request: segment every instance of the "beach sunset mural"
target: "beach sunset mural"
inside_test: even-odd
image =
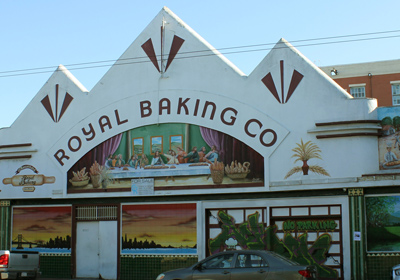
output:
[[[13,214],[12,239],[12,245],[13,249],[28,249],[33,248],[36,250],[40,249],[40,251],[65,251],[69,251],[71,246],[71,206],[56,207],[52,206],[50,207],[13,207]]]
[[[169,204],[147,205],[124,205],[122,208],[122,247],[123,251],[130,250],[148,250],[149,252],[178,249],[179,250],[195,250],[197,242],[196,233],[196,204],[192,203],[186,204]]]

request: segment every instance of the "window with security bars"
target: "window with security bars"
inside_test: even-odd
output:
[[[393,106],[399,106],[400,104],[400,84],[393,84],[391,85],[392,89],[392,102]]]
[[[109,205],[105,206],[77,206],[75,210],[75,217],[77,221],[108,221],[117,220],[118,218],[118,207],[114,205]]]
[[[288,206],[270,207],[270,225],[276,225],[276,237],[294,254],[301,248],[313,248],[308,256],[304,255],[304,260],[312,255],[312,261],[323,265],[317,268],[320,279],[333,279],[344,280],[343,268],[344,260],[343,256],[342,209],[342,205],[309,205],[303,206],[299,206]],[[319,250],[323,250],[324,253],[319,254]],[[311,258],[307,261],[311,262]]]
[[[355,98],[365,98],[365,87],[361,86],[359,87],[351,87],[350,90],[350,94]]]
[[[266,207],[258,207],[254,208],[250,207],[246,208],[224,208],[206,209],[206,232],[207,248],[206,252],[207,256],[211,255],[213,251],[212,246],[225,246],[229,250],[239,250],[247,247],[245,239],[241,239],[240,242],[233,238],[229,237],[228,232],[234,228],[238,229],[237,235],[245,234],[246,236],[264,231],[266,227],[266,221],[267,217],[266,212]],[[251,230],[247,229],[250,223],[252,224]]]

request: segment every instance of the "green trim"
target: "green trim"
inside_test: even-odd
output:
[[[350,218],[351,258],[351,271],[352,279],[364,280],[366,277],[365,271],[366,269],[366,254],[365,256],[366,248],[365,220],[365,211],[364,196],[360,195],[360,196],[349,196]],[[354,232],[360,232],[361,236],[360,241],[354,241]]]
[[[11,225],[11,207],[9,206],[1,206],[0,209],[0,249],[3,250],[9,250],[10,248],[10,235],[11,229],[10,231]]]
[[[198,256],[173,256],[165,255],[145,256],[141,255],[139,256],[129,256],[121,257],[121,272],[120,279],[131,279],[150,280],[154,280],[160,273],[171,270],[175,269],[188,267],[198,262]]]
[[[366,258],[365,254],[366,250],[366,234],[365,229],[366,231],[365,220],[366,219],[365,212],[365,203],[364,196],[359,196],[358,199],[358,209],[359,227],[361,234],[361,240],[359,246],[359,254],[360,270],[360,274],[361,278],[359,279],[366,279],[365,270],[366,272]]]
[[[70,279],[71,277],[71,257],[70,255],[66,255],[46,256],[40,255],[40,264],[41,278],[52,278],[61,279],[65,278]]]

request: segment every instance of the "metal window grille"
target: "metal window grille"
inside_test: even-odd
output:
[[[118,216],[118,207],[116,206],[80,206],[76,207],[76,220],[81,221],[102,221],[106,220],[108,221],[113,220],[117,220]]]

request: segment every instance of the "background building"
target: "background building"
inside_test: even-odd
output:
[[[389,61],[383,61],[351,64],[328,66],[321,67],[321,69],[355,98],[377,98],[379,107],[388,106],[396,106],[400,105],[400,60],[391,60]]]

